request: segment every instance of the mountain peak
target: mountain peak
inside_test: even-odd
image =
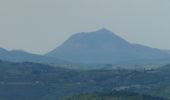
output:
[[[166,58],[168,56],[165,53],[160,51],[161,50],[151,48],[149,47],[141,46],[137,46],[128,42],[122,38],[115,34],[109,30],[105,28],[103,28],[101,29],[96,31],[90,32],[84,32],[76,34],[72,36],[60,46],[55,49],[47,54],[47,56],[60,58],[68,61],[82,63],[109,63],[113,64],[112,63],[132,62],[138,60],[139,62],[143,59],[147,59],[145,60],[148,61],[148,59]]]
[[[81,32],[73,35],[70,37],[78,37],[78,38],[82,37],[96,35],[94,36],[106,35],[104,36],[110,35],[114,36],[115,35],[116,37],[115,33],[114,33],[111,31],[105,28],[100,29],[95,31],[89,32]],[[117,37],[118,37],[118,36],[117,35]]]
[[[109,29],[105,28],[102,28],[97,31],[98,32],[105,32],[112,33]]]
[[[97,56],[98,58],[97,59],[105,59],[105,57],[109,56],[110,56],[110,54],[120,49],[124,50],[126,48],[130,48],[131,46],[131,44],[125,40],[115,34],[107,29],[103,28],[101,29],[96,31],[90,32],[84,32],[76,34],[72,36],[60,46],[55,49],[47,54],[47,56],[54,57],[58,57],[62,59],[64,59],[66,58],[71,61],[75,59],[79,59],[83,61],[84,60],[92,61],[94,60],[89,60],[94,58],[95,61]],[[90,58],[89,54],[90,55],[94,57]],[[109,57],[107,58],[110,59]]]
[[[103,28],[96,31],[88,32],[83,32],[72,35],[68,40],[83,40],[81,39],[85,40],[86,38],[86,41],[89,41],[89,39],[95,40],[96,42],[96,40],[103,41],[112,40],[113,41],[117,41],[117,40],[126,42],[128,41],[126,41],[119,36],[114,33],[111,31],[105,28]]]
[[[84,32],[75,34],[70,37],[64,44],[59,47],[60,48],[70,48],[74,49],[78,47],[80,48],[83,47],[83,49],[87,49],[98,48],[99,46],[99,48],[103,47],[101,48],[110,47],[124,47],[129,46],[130,43],[115,34],[107,29],[103,28],[101,29],[96,31],[90,32]]]

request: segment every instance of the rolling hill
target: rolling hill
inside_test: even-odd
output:
[[[34,54],[19,50],[15,50],[9,51],[5,49],[1,48],[0,49],[0,59],[5,61],[18,62],[29,62],[44,63],[48,63],[46,64],[50,63],[48,64],[53,63],[58,64],[65,63],[69,63],[66,61],[55,58],[51,57],[49,57],[41,55]]]

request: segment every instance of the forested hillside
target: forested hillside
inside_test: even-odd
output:
[[[170,90],[168,87],[170,86],[170,73],[166,70],[162,70],[170,65],[168,65],[157,70],[131,70],[123,69],[107,70],[101,69],[103,70],[91,70],[87,71],[77,70],[72,70],[40,64],[34,63],[13,63],[0,61],[0,100],[57,100],[62,98],[80,93],[102,92],[127,90],[129,91],[141,93],[152,94],[156,96],[161,96],[169,98]]]
[[[115,92],[107,93],[89,93],[72,96],[64,99],[62,100],[169,100],[161,97],[156,97],[148,95],[135,93],[122,91],[117,92],[119,91],[113,91]]]

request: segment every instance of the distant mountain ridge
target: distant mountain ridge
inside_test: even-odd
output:
[[[79,63],[98,64],[104,64],[108,63],[113,64],[132,63],[153,63],[164,60],[170,61],[170,54],[168,54],[168,53],[158,49],[152,48],[137,44],[133,44],[128,42],[110,31],[106,29],[102,29],[94,32],[79,33],[72,36],[60,46],[48,53],[46,55],[50,57],[55,57],[73,62]]]
[[[0,48],[0,59],[5,61],[18,62],[29,62],[44,63],[57,63],[55,64],[67,63],[66,61],[51,57],[47,57],[42,55],[34,54],[19,50],[15,50],[9,51],[3,48]]]

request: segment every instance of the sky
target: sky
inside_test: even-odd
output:
[[[60,45],[73,34],[81,32],[86,32],[95,31],[101,28],[106,28],[108,29],[132,43],[137,43],[156,48],[165,49],[170,49],[170,15],[169,11],[170,7],[170,0],[0,0],[0,46],[9,50],[15,49],[24,50],[30,52],[39,54],[43,54],[48,52]]]

